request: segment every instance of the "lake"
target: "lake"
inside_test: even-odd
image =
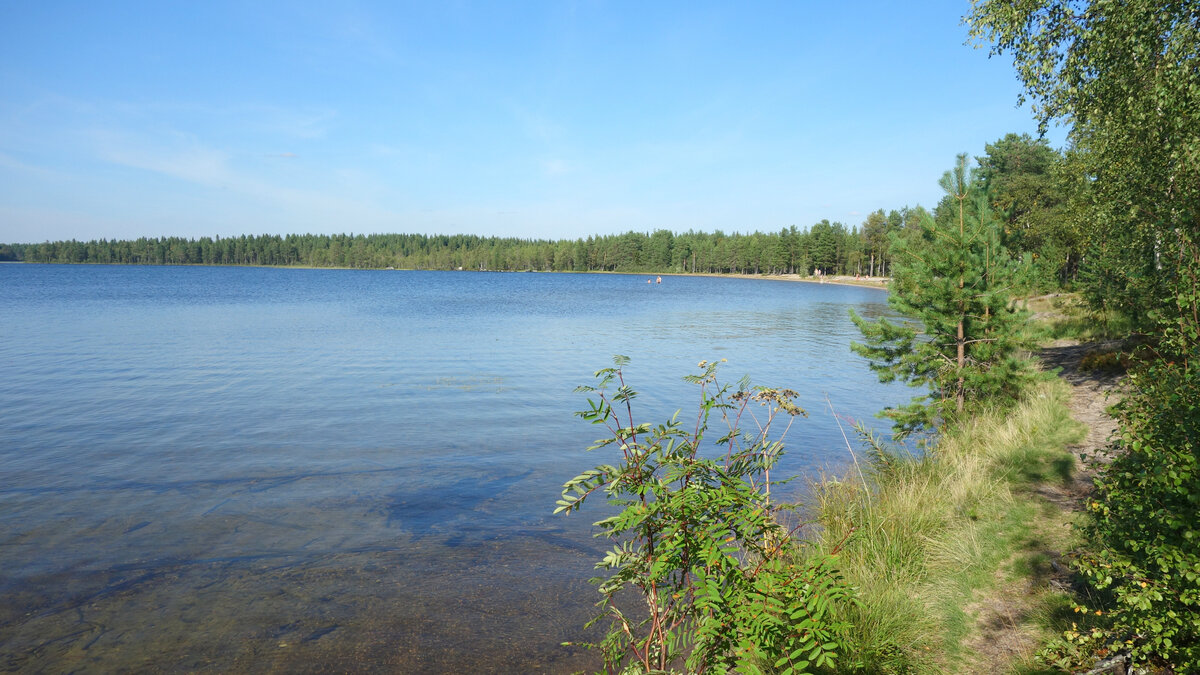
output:
[[[661,422],[678,409],[693,415],[698,392],[680,379],[702,360],[726,359],[721,380],[794,388],[811,417],[793,425],[778,476],[844,470],[850,454],[825,399],[841,414],[887,428],[873,413],[912,396],[906,386],[883,386],[847,345],[857,334],[846,309],[871,317],[887,313],[885,294],[877,289],[727,278],[663,277],[663,284],[646,284],[646,276],[185,267],[3,265],[0,272],[0,669],[29,671],[568,672],[597,665],[591,653],[559,643],[581,637],[599,594],[587,583],[605,542],[592,538],[596,508],[568,517],[551,515],[563,481],[611,457],[584,451],[598,431],[572,414],[586,403],[574,390],[621,353],[633,359],[626,371],[644,421]]]

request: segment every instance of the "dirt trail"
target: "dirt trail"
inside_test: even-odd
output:
[[[1060,340],[1040,350],[1039,356],[1046,370],[1060,369],[1059,376],[1073,387],[1069,408],[1073,417],[1087,426],[1088,432],[1082,442],[1068,448],[1076,457],[1085,457],[1068,485],[1044,483],[1036,492],[1039,496],[1069,511],[1079,511],[1093,488],[1093,478],[1098,466],[1109,461],[1108,440],[1116,428],[1116,423],[1106,410],[1117,401],[1116,393],[1122,376],[1080,369],[1081,360],[1088,351],[1119,346],[1115,343],[1080,343],[1074,340]],[[967,610],[976,616],[977,633],[965,642],[964,647],[976,655],[973,672],[989,674],[1004,671],[1006,667],[1028,659],[1038,647],[1036,634],[1027,621],[1035,610],[1040,587],[1048,585],[1065,590],[1070,586],[1070,574],[1062,560],[1062,551],[1048,549],[1042,552],[1049,566],[1038,579],[998,580],[998,584],[988,596],[977,599]]]
[[[1040,358],[1047,370],[1062,368],[1058,375],[1072,386],[1074,392],[1069,406],[1074,418],[1088,427],[1088,433],[1082,443],[1072,448],[1076,455],[1083,454],[1085,458],[1084,466],[1077,474],[1077,482],[1082,481],[1090,488],[1096,463],[1106,463],[1111,457],[1107,450],[1108,439],[1116,428],[1116,421],[1108,414],[1107,409],[1118,400],[1115,393],[1123,375],[1106,373],[1099,371],[1081,371],[1079,366],[1082,358],[1087,352],[1092,351],[1119,348],[1122,342],[1086,343],[1064,339],[1043,348],[1040,353]]]

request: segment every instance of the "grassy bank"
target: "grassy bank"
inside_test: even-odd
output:
[[[1069,485],[1075,459],[1065,447],[1083,436],[1083,426],[1072,420],[1067,406],[1070,386],[1056,379],[1035,384],[1014,409],[977,416],[941,439],[934,451],[919,457],[876,448],[858,456],[862,476],[824,480],[813,486],[811,510],[823,533],[815,547],[828,553],[844,542],[837,554],[839,567],[859,593],[860,603],[840,610],[852,626],[848,658],[839,665],[840,672],[927,673],[1021,670],[1038,643],[1061,630],[1061,613],[1068,604],[1066,596],[1047,583],[1048,572],[1058,565],[1048,551],[1066,550],[1069,512],[1052,499]],[[1019,609],[1005,605],[1019,601]]]

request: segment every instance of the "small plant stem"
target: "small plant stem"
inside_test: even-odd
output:
[[[870,486],[866,482],[865,477],[858,462],[856,454],[850,444],[839,417],[834,409],[827,393],[826,392],[825,397],[828,406],[842,435],[847,448],[850,453],[864,490],[867,497],[869,507],[873,508]]]

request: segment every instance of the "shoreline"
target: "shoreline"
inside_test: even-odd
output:
[[[856,278],[850,275],[833,275],[821,278],[796,274],[779,274],[775,275],[731,273],[687,272],[654,272],[644,271],[634,272],[599,270],[587,271],[565,270],[492,270],[458,269],[454,270],[410,268],[367,268],[332,266],[292,265],[214,264],[200,263],[180,264],[89,262],[46,263],[16,260],[0,262],[14,264],[77,265],[102,265],[130,267],[224,267],[278,269],[377,271],[384,272],[403,271],[460,272],[501,273],[591,274],[624,275],[628,276],[703,277],[792,282],[852,286],[887,291],[890,277],[864,277]]]
[[[890,277],[869,277],[855,278],[849,275],[837,275],[821,278],[796,274],[767,275],[751,274],[693,273],[671,273],[662,273],[662,276],[736,278],[756,280],[763,280],[849,286],[877,289],[887,291]],[[618,274],[640,274],[620,272]],[[616,272],[602,272],[611,274]]]

